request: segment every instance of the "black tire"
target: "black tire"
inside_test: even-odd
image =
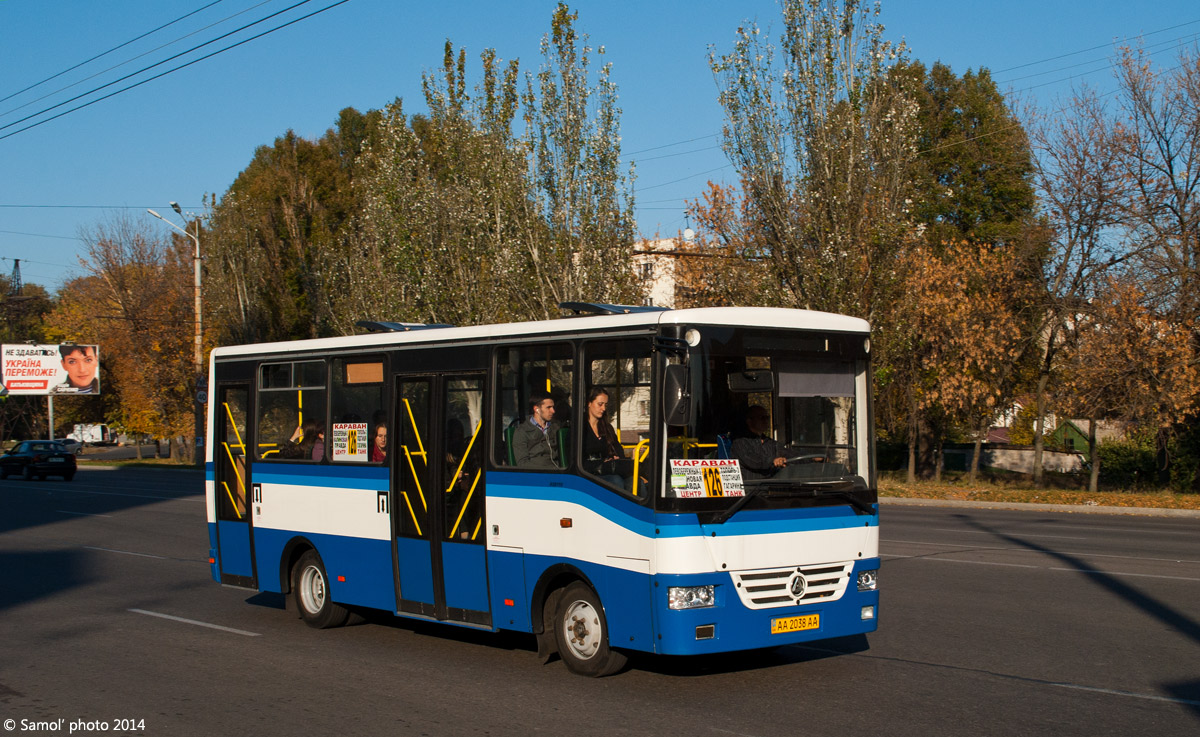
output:
[[[590,587],[581,582],[574,582],[562,592],[554,619],[554,627],[558,651],[568,670],[576,674],[591,677],[600,677],[610,675],[622,669],[627,661],[627,656],[610,648],[606,618],[598,597]]]
[[[0,465],[0,481],[8,478],[9,472],[8,468]]]
[[[31,465],[25,465],[23,476],[25,480],[30,481],[35,479],[35,475],[33,469]]]
[[[63,479],[68,482],[72,481],[76,472],[72,471],[63,475]]]
[[[343,626],[349,618],[349,610],[331,601],[328,583],[328,577],[320,557],[314,550],[308,550],[300,558],[292,569],[291,581],[293,598],[301,617],[309,627],[321,629]]]

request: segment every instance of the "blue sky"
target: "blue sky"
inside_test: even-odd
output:
[[[14,132],[48,116],[17,120],[296,3],[301,0],[0,0],[0,99],[0,167],[0,272],[8,275],[19,258],[24,280],[54,289],[80,273],[78,234],[120,208],[156,227],[167,228],[144,212],[148,206],[170,216],[169,200],[200,213],[204,196],[223,193],[259,147],[290,129],[306,137],[320,137],[344,107],[378,108],[401,96],[409,113],[419,111],[421,73],[438,67],[446,38],[465,49],[473,61],[485,47],[534,71],[555,2],[544,0],[521,2],[353,0],[184,69],[23,132]],[[659,2],[589,1],[571,3],[593,46],[604,46],[621,96],[623,152],[637,163],[637,221],[643,235],[672,235],[684,226],[684,201],[699,196],[709,179],[732,182],[733,174],[718,145],[722,117],[707,60],[709,46],[727,52],[738,27],[748,19],[777,31],[780,13],[775,0]],[[1162,0],[1152,3],[1056,0],[979,3],[956,0],[884,0],[882,17],[889,39],[907,41],[911,57],[929,64],[940,59],[958,72],[987,66],[1002,86],[1046,106],[1070,90],[1070,77],[1107,89],[1113,86],[1105,62],[1114,42],[1150,33],[1146,43],[1195,42],[1200,35],[1200,7],[1192,0]],[[338,0],[313,0],[258,26],[47,114],[52,115],[332,4]],[[14,93],[200,8],[196,14],[25,93]],[[1155,59],[1173,66],[1173,44],[1165,44]],[[98,72],[95,78],[63,92],[55,91]],[[144,52],[142,57],[116,69],[103,71]]]

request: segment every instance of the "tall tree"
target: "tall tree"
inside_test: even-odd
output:
[[[986,68],[956,76],[948,66],[936,62],[927,72],[920,62],[896,66],[892,73],[912,79],[907,88],[915,89],[918,103],[918,155],[915,160],[912,218],[924,227],[927,242],[939,253],[943,244],[965,241],[1017,247],[1023,243],[1022,235],[1033,217],[1035,205],[1032,154],[1026,132],[1006,103]]]
[[[89,273],[67,283],[48,322],[56,338],[99,344],[105,371],[105,393],[117,393],[119,403],[106,420],[134,433],[149,433],[159,437],[188,437],[181,449],[185,460],[194,450],[193,398],[197,390],[193,368],[192,242],[181,237],[163,241],[125,216],[117,216],[82,233],[87,256],[84,263]]]
[[[589,77],[592,50],[575,29],[576,16],[560,3],[543,44],[543,66],[519,90],[517,62],[502,63],[491,49],[482,53],[483,79],[473,92],[468,92],[465,52],[446,45],[441,73],[424,77],[424,98],[429,114],[408,118],[400,100],[388,108],[383,133],[364,155],[363,216],[357,227],[357,249],[339,272],[346,275],[347,289],[339,289],[338,324],[345,330],[352,314],[369,304],[404,319],[462,324],[549,317],[557,313],[557,303],[569,300],[624,302],[641,300],[632,269],[633,219],[627,180],[619,169],[619,111],[608,64],[603,66],[594,85]],[[372,290],[379,269],[392,277]],[[518,112],[523,117],[520,136],[513,131]]]
[[[536,75],[528,74],[522,96],[524,125],[522,144],[530,157],[531,193],[547,235],[543,242],[528,239],[523,255],[534,288],[520,292],[528,313],[546,318],[557,313],[556,303],[568,300],[635,302],[641,296],[632,269],[634,235],[633,197],[628,176],[622,173],[620,162],[620,109],[617,105],[617,88],[611,77],[611,63],[600,64],[594,86],[589,77],[593,50],[586,35],[576,31],[577,14],[560,2],[551,18],[551,31],[542,40],[542,64]],[[604,56],[604,46],[594,50],[599,58]]]
[[[774,277],[781,286],[783,304],[873,317],[877,307],[887,301],[885,281],[905,233],[905,209],[910,191],[909,165],[915,150],[916,105],[906,77],[889,74],[889,66],[902,58],[905,49],[883,40],[883,26],[876,21],[878,10],[856,0],[786,0],[783,4],[783,29],[777,50],[753,24],[740,29],[730,54],[709,53],[726,117],[724,149],[739,172],[743,194],[753,205]]]
[[[225,339],[236,343],[329,335],[333,333],[326,299],[328,274],[321,269],[332,253],[344,248],[350,217],[360,209],[352,184],[356,159],[378,124],[379,114],[342,110],[336,127],[314,142],[288,131],[270,146],[262,146],[213,209],[208,233],[203,236],[211,307],[215,321],[226,330]]]

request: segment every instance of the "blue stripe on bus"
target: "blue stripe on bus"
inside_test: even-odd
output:
[[[486,474],[487,496],[548,501],[565,501],[583,506],[634,532],[648,537],[653,535],[654,515],[652,510],[606,489],[591,481],[571,474],[560,473],[556,474],[493,471]]]
[[[723,537],[879,526],[878,506],[874,515],[860,515],[849,504],[787,509],[741,511],[721,525],[700,525],[696,514],[655,513],[650,509],[618,495],[586,479],[569,474],[524,473],[520,472],[490,472],[487,477],[487,496],[495,497],[565,502],[582,506],[626,529],[645,537],[678,538],[700,535]]]
[[[387,484],[390,478],[387,466],[372,466],[358,467],[346,464],[331,465],[315,464],[259,463],[253,466],[251,472],[252,483],[288,484],[317,487],[378,490],[380,484]]]

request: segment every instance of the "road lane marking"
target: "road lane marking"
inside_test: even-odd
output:
[[[60,489],[62,491],[79,494],[99,495],[151,499],[167,501],[175,500],[196,502],[201,503],[206,502],[202,494],[196,493],[185,496],[166,496],[97,491],[89,491],[73,489]]]
[[[127,609],[131,612],[169,620],[213,629],[245,636],[261,636],[261,634],[232,628],[205,622],[179,617],[171,615],[134,608]]]
[[[1065,539],[1076,540],[1088,540],[1088,537],[1066,536],[1028,534],[1012,532],[994,532],[978,530],[968,530],[945,528],[929,528],[930,531],[943,531],[964,534],[1010,535],[1014,536],[1018,535],[1023,538]]]
[[[1200,578],[1138,573],[1109,571],[1105,571],[1093,569],[1079,569],[1071,568],[1053,567],[1048,570],[1072,572],[1094,575],[1124,576],[1189,581],[1200,581]]]
[[[962,563],[1008,567],[1013,567],[1035,569],[1039,569],[1058,570],[1035,565],[982,561],[965,560],[935,557],[927,557],[923,559],[944,562]]]
[[[1036,685],[1048,686],[1130,698],[1193,706],[1200,706],[1200,701],[1195,700],[1087,686],[1063,682],[1050,681],[1042,679],[963,666],[916,660],[906,658],[862,652],[849,652],[837,649],[804,644],[796,644],[791,646],[800,649],[841,656],[893,662],[948,670],[969,672],[1001,679]]]
[[[57,513],[67,514],[72,515],[83,516],[104,517],[111,518],[112,515],[101,514],[87,513],[77,512],[65,510],[56,510]]]
[[[881,539],[881,542],[942,547],[964,548],[983,552],[1008,551],[1027,552],[1045,555],[1063,555],[1088,558],[1106,558],[1141,561],[1200,564],[1199,560],[1106,554],[1087,552],[1051,550],[1040,550],[1023,547],[982,547],[973,545],[886,539]]]
[[[882,559],[916,559],[931,561],[1023,568],[1094,575],[1121,576],[1200,582],[1200,578],[1154,574],[1150,574],[1101,570],[1043,566],[987,561],[968,560],[940,557],[932,554],[919,556],[880,554]]]
[[[186,495],[176,496],[168,496],[98,491],[88,491],[75,488],[57,487],[49,488],[40,483],[26,486],[12,488],[11,491],[34,491],[38,492],[51,491],[60,491],[66,493],[137,498],[167,501],[187,501],[197,503],[205,503],[203,492],[190,492]]]
[[[165,556],[127,551],[88,546],[83,546],[84,549],[103,552],[107,552],[134,556],[165,560],[170,559]]]

